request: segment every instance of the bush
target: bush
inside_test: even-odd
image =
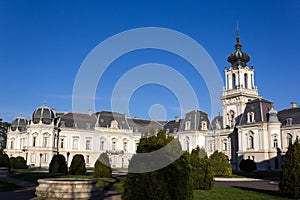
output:
[[[0,167],[6,167],[10,169],[10,162],[9,158],[7,154],[0,154]]]
[[[211,189],[214,184],[213,170],[210,159],[206,157],[202,157],[202,158],[199,156],[203,155],[203,150],[201,150],[198,146],[197,148],[192,150],[191,157],[191,161],[192,169],[191,173],[193,184],[193,189],[196,189],[207,190]]]
[[[213,169],[213,172],[214,176],[231,176],[232,174],[232,169],[230,164],[225,154],[221,152],[215,151],[210,157]]]
[[[176,161],[161,169],[154,171],[143,173],[132,173],[137,166],[137,164],[144,164],[148,166],[157,165],[157,160],[147,158],[147,163],[140,162],[145,156],[149,156],[149,154],[143,154],[143,157],[138,154],[133,156],[129,164],[129,172],[124,184],[124,191],[122,194],[122,200],[138,200],[142,199],[161,200],[161,199],[168,200],[189,200],[193,199],[193,192],[192,181],[190,171],[191,173],[190,157],[188,152],[184,152]],[[137,149],[137,153],[147,153],[158,150],[163,147],[174,139],[172,136],[167,136],[164,131],[160,130],[157,135],[146,138],[141,138]],[[167,151],[162,155],[165,159],[169,159],[173,152],[182,152],[180,144],[178,140],[174,140],[173,147],[171,151]]]
[[[16,160],[16,158],[14,157],[10,157],[9,160],[11,169],[12,168],[14,168]]]
[[[112,175],[112,169],[111,169],[108,155],[106,153],[102,153],[97,160],[94,166],[94,168],[93,177],[97,178],[102,177],[111,177]]]
[[[60,155],[55,155],[53,156],[51,161],[49,165],[49,173],[53,174],[54,173],[66,173],[64,174],[68,173],[68,169],[65,157],[63,155],[59,154]]]
[[[287,152],[285,156],[285,159],[282,166],[281,177],[281,179],[279,185],[280,191],[284,194],[285,194],[294,199],[300,199],[300,148],[300,144],[297,138],[294,144],[290,145]]]
[[[27,168],[26,161],[23,157],[20,156],[16,157],[16,158],[13,163],[15,165],[11,166],[11,168],[18,169],[25,169]]]
[[[84,175],[86,173],[86,169],[85,162],[84,158],[82,154],[77,154],[73,157],[69,171],[70,174],[73,175]]]
[[[256,164],[254,160],[248,159],[246,160],[244,159],[240,162],[239,167],[240,169],[245,172],[251,172],[256,170],[257,168]]]

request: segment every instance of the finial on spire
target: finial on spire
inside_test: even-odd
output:
[[[44,101],[43,104],[43,106],[46,106],[46,101]]]
[[[240,43],[240,39],[238,26],[238,22],[237,20],[236,29],[236,43],[239,44]]]

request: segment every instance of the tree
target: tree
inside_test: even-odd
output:
[[[26,161],[23,157],[19,156],[17,157],[16,158],[13,163],[13,167],[12,165],[11,168],[18,169],[25,169],[27,168]]]
[[[124,185],[124,191],[122,194],[122,199],[127,200],[134,200],[145,199],[158,200],[162,199],[167,200],[188,200],[193,199],[192,181],[190,173],[191,169],[189,152],[182,152],[180,144],[177,139],[173,144],[175,148],[175,152],[179,151],[183,153],[176,161],[161,169],[152,172],[140,173],[128,173]],[[174,139],[172,136],[167,136],[163,130],[160,130],[157,135],[146,138],[141,138],[137,149],[137,153],[147,153],[161,149],[163,147],[169,143]],[[134,155],[129,164],[129,172],[133,169],[140,160],[138,155]],[[164,159],[169,159],[173,152],[168,150],[163,156]],[[157,160],[153,159],[153,163],[143,163],[148,166],[157,165]]]
[[[106,153],[102,153],[97,160],[94,166],[94,170],[93,177],[97,178],[102,177],[111,177],[112,175],[112,169],[111,169],[108,155]]]
[[[215,151],[210,157],[213,169],[213,172],[214,176],[230,176],[232,175],[232,171],[231,166],[225,154],[221,152]]]
[[[255,171],[257,168],[256,164],[254,160],[248,159],[246,160],[244,159],[240,162],[239,167],[242,171],[247,172]]]
[[[55,154],[52,158],[52,159],[49,165],[49,173],[53,174],[54,173],[63,173],[67,174],[68,173],[68,169],[65,157],[63,155],[59,154]]]
[[[7,137],[7,131],[10,125],[8,122],[2,122],[2,119],[0,119],[0,151],[1,155],[3,153],[3,149],[7,148],[6,147]]]
[[[214,184],[213,169],[211,163],[211,161],[207,156],[203,157],[199,157],[203,155],[204,155],[205,151],[202,147],[201,150],[198,146],[197,148],[192,150],[191,155],[191,161],[192,169],[191,174],[193,182],[193,189],[198,189],[207,190],[211,189]]]
[[[287,195],[292,198],[299,199],[300,197],[300,148],[300,144],[298,139],[298,137],[294,143],[294,144],[289,145],[288,151],[287,152],[285,156],[285,159],[282,166],[281,177],[281,179],[279,185],[280,190],[282,193]]]
[[[77,154],[73,157],[69,171],[70,174],[73,175],[84,175],[86,173],[86,169],[85,162],[84,158],[82,154]]]
[[[7,154],[2,154],[1,152],[0,157],[0,167],[6,167],[10,169],[10,162],[9,158]]]

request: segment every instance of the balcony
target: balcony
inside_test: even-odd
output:
[[[115,155],[123,155],[124,153],[124,151],[122,150],[106,150],[107,155],[108,154]]]

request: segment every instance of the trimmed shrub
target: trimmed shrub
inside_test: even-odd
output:
[[[138,169],[142,170],[144,166],[142,164],[147,165],[147,169],[157,166],[157,160],[152,157],[147,158],[148,154],[143,154],[143,157],[138,154],[134,155],[130,161],[129,166],[129,172],[124,184],[124,191],[122,194],[122,200],[138,200],[142,199],[161,200],[189,200],[193,199],[193,192],[192,181],[190,172],[191,172],[190,156],[188,152],[184,152],[178,159],[167,166],[161,169],[154,171],[143,173],[129,173]],[[174,152],[178,153],[178,152],[182,153],[181,147],[179,141],[171,136],[167,136],[164,131],[160,130],[157,135],[146,138],[141,138],[137,149],[137,153],[148,153],[160,149],[170,142],[174,139],[170,146],[173,148],[166,150],[160,159],[170,159],[174,156]],[[147,163],[143,163],[143,161],[147,160]]]
[[[65,157],[63,155],[59,154],[60,155],[55,155],[53,156],[51,161],[49,165],[49,173],[53,174],[54,173],[63,173],[67,174],[68,173],[68,169]]]
[[[18,169],[25,169],[27,168],[26,161],[23,157],[19,156],[14,160],[14,166],[11,166],[11,168]]]
[[[297,138],[295,142],[295,143],[290,145],[287,152],[285,156],[285,159],[282,166],[281,176],[281,180],[280,181],[279,186],[281,193],[287,195],[291,198],[296,199],[300,199],[300,148],[300,144],[298,138]]]
[[[14,157],[10,157],[9,160],[11,169],[12,168],[14,168],[16,160],[16,158]]]
[[[251,172],[256,170],[257,168],[256,164],[254,160],[248,159],[247,160],[243,159],[240,163],[239,166],[240,169],[245,172]]]
[[[193,189],[207,190],[211,189],[214,184],[213,170],[210,159],[206,157],[199,157],[203,155],[203,150],[201,150],[198,146],[197,148],[192,150],[191,157],[191,163],[192,167],[191,174],[193,182]]]
[[[10,162],[9,158],[7,154],[0,154],[0,167],[6,167],[10,169]]]
[[[112,169],[111,169],[108,155],[106,153],[102,153],[97,160],[94,166],[94,168],[93,177],[97,178],[102,177],[111,177],[112,175]]]
[[[73,157],[69,171],[70,174],[73,175],[84,175],[86,172],[85,160],[82,154],[77,154]]]
[[[231,176],[232,174],[232,169],[230,164],[225,154],[221,152],[215,151],[210,157],[213,169],[213,172],[214,176]]]

